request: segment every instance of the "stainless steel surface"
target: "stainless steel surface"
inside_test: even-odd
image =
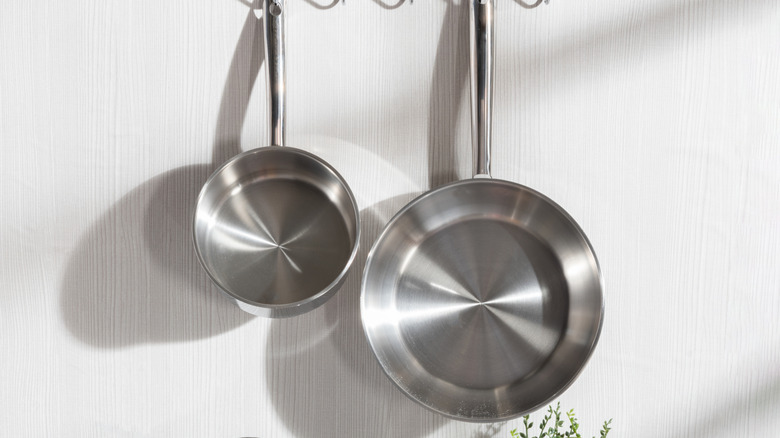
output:
[[[384,372],[409,397],[429,409],[460,421],[491,422],[517,417],[547,404],[572,384],[596,346],[603,318],[602,277],[595,254],[583,231],[563,209],[547,197],[527,187],[510,182],[490,179],[488,153],[474,179],[452,183],[420,196],[396,214],[374,244],[365,265],[361,295],[361,316],[366,336]],[[471,0],[472,45],[471,56],[480,53],[478,40],[484,38],[481,55],[471,62],[478,74],[471,74],[472,81],[489,77],[491,68],[480,63],[492,63],[492,5],[490,0]],[[477,117],[477,132],[485,135],[473,136],[477,149],[489,149],[489,129],[482,123],[490,123],[490,102],[490,80],[471,86],[483,114]]]
[[[284,146],[286,142],[285,136],[286,130],[284,125],[286,117],[286,85],[284,20],[287,15],[283,13],[285,5],[282,0],[269,0],[264,2],[263,16],[265,48],[265,57],[267,68],[267,81],[269,128],[269,144],[273,146]]]
[[[469,65],[471,101],[472,143],[474,149],[473,176],[490,176],[490,157],[492,134],[493,73],[494,44],[493,5],[490,0],[469,1],[470,61]]]
[[[283,2],[267,0],[265,4],[266,45],[271,121],[271,146],[242,153],[234,157],[213,173],[199,195],[194,216],[193,237],[196,251],[203,267],[215,283],[244,310],[257,315],[276,318],[294,316],[313,309],[322,304],[341,286],[357,254],[360,229],[357,203],[345,180],[329,165],[314,155],[299,149],[284,147],[285,125],[284,97],[285,91],[283,55],[284,51]]]
[[[238,305],[251,313],[271,317],[293,316],[312,309],[323,303],[342,283],[355,256],[359,239],[358,209],[349,188],[336,171],[311,154],[294,148],[268,147],[250,151],[235,157],[213,174],[202,190],[197,205],[194,227],[194,239],[201,262],[215,283],[237,301]]]
[[[361,310],[365,333],[383,369],[402,391],[429,409],[457,419],[469,421],[495,421],[518,416],[543,405],[563,391],[576,377],[595,346],[601,325],[602,312],[601,277],[596,257],[583,232],[566,212],[549,199],[526,187],[505,181],[477,179],[452,183],[415,199],[392,219],[373,247],[365,267],[361,298]]]

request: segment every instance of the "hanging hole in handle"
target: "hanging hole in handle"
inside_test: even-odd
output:
[[[278,0],[273,0],[271,5],[269,7],[269,11],[273,16],[278,17],[282,12],[282,6],[280,1]]]

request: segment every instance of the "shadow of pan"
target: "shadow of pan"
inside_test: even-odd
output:
[[[382,436],[411,438],[425,436],[446,424],[448,420],[423,408],[404,396],[383,373],[364,336],[359,308],[360,280],[368,251],[390,216],[413,198],[415,193],[391,198],[361,211],[362,233],[359,253],[349,278],[340,291],[321,308],[297,318],[273,321],[268,334],[266,372],[270,396],[279,418],[296,437],[333,437],[368,436],[380,431]]]
[[[192,243],[192,216],[199,191],[216,165],[239,153],[241,132],[252,89],[262,64],[263,50],[262,24],[250,9],[240,34],[224,87],[217,123],[211,164],[185,166],[156,176],[125,195],[94,223],[80,240],[66,267],[60,294],[60,307],[65,325],[75,337],[90,345],[103,348],[119,348],[142,343],[173,342],[207,338],[244,324],[252,318],[222,296],[212,284],[199,264]]]
[[[88,344],[103,348],[114,348],[143,343],[183,341],[205,338],[231,329],[252,319],[220,295],[199,265],[191,243],[191,216],[200,187],[210,172],[209,165],[182,167],[154,178],[127,194],[96,222],[81,240],[67,267],[62,289],[61,308],[67,328],[78,338]]]
[[[459,164],[457,154],[458,147],[465,144],[458,138],[466,138],[470,140],[470,124],[467,131],[458,126],[462,93],[467,84],[468,74],[468,32],[462,32],[467,29],[468,17],[468,3],[456,4],[450,1],[447,5],[438,42],[432,75],[432,85],[429,100],[429,122],[427,148],[428,156],[428,182],[430,188],[436,188],[444,184],[458,180],[458,170]]]

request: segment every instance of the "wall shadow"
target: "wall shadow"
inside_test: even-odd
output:
[[[471,438],[493,438],[499,436],[500,433],[502,436],[506,436],[503,430],[507,422],[501,422],[485,424],[480,425],[476,430],[472,432]]]
[[[521,95],[536,94],[542,99],[540,92],[567,90],[574,84],[580,84],[579,76],[591,75],[616,65],[623,65],[641,58],[648,64],[652,63],[654,54],[666,53],[680,44],[681,38],[689,42],[697,33],[703,41],[722,28],[745,28],[751,25],[752,21],[760,19],[777,4],[776,0],[757,0],[747,3],[724,0],[693,0],[672,2],[642,10],[640,14],[632,13],[618,18],[608,25],[600,22],[582,30],[576,38],[569,34],[549,43],[550,50],[536,50],[529,53],[516,53],[510,58],[519,59],[519,66],[513,68],[511,78]],[[496,62],[496,70],[506,70],[505,64],[500,57]],[[674,90],[662,89],[658,93],[668,93]],[[499,89],[497,96],[505,93]],[[497,42],[503,46],[509,43]],[[495,105],[502,99],[495,99]]]
[[[693,436],[709,437],[716,436],[732,436],[736,431],[744,430],[747,418],[755,419],[756,417],[776,420],[777,414],[780,410],[780,374],[746,395],[737,399],[723,400],[721,404],[708,415],[688,419],[686,430],[677,430],[669,436],[673,438],[685,438]],[[624,420],[621,424],[627,424]],[[613,426],[619,423],[613,422]]]
[[[158,175],[125,195],[97,220],[82,237],[67,263],[61,287],[60,308],[65,325],[74,336],[88,345],[103,348],[119,348],[143,343],[176,342],[207,338],[232,329],[251,320],[252,316],[241,311],[218,291],[212,284],[199,264],[192,243],[192,216],[198,194],[203,184],[217,165],[241,151],[240,136],[251,92],[262,63],[263,51],[262,23],[250,9],[243,26],[232,60],[224,88],[219,111],[211,164],[185,166]]]
[[[423,437],[447,423],[446,419],[421,407],[401,393],[384,374],[374,356],[363,332],[359,306],[360,280],[368,251],[385,224],[394,213],[415,197],[417,192],[394,197],[361,211],[362,234],[359,253],[347,282],[335,296],[319,309],[297,318],[273,321],[269,331],[266,355],[266,369],[269,394],[279,417],[296,437],[331,437],[370,436],[381,430],[381,436],[404,438]]]
[[[456,147],[457,130],[462,92],[467,85],[469,52],[468,17],[468,2],[457,4],[448,0],[438,43],[432,76],[431,94],[429,98],[429,121],[427,145],[428,159],[428,180],[429,188],[434,188],[452,181],[458,180],[458,165]]]

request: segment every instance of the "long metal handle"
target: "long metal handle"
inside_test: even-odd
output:
[[[493,29],[494,13],[493,0],[469,0],[470,18],[470,76],[472,135],[472,143],[475,150],[474,177],[490,177],[490,161],[492,130],[493,70],[494,47],[493,43],[494,27]]]
[[[265,60],[267,67],[267,75],[270,128],[270,146],[285,146],[285,121],[286,117],[285,92],[285,85],[286,81],[284,59],[285,46],[284,30],[285,0],[265,0],[263,17],[265,37]]]

